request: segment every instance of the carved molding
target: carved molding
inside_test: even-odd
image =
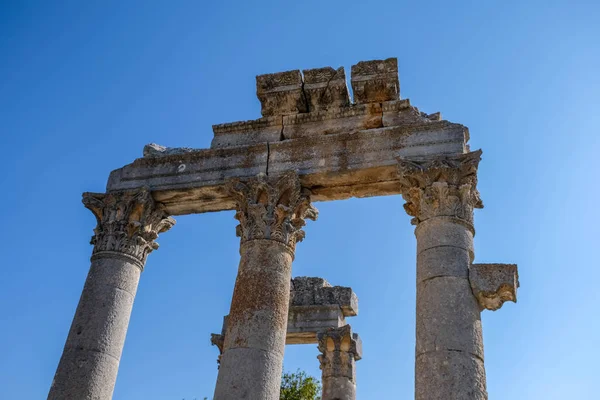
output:
[[[433,217],[445,216],[456,217],[473,225],[473,208],[484,208],[477,187],[477,170],[482,151],[478,151],[463,154],[439,156],[426,158],[398,158],[398,167],[402,196],[406,202],[404,208],[409,215],[415,217],[410,221],[414,225]]]
[[[97,225],[90,243],[94,245],[93,256],[108,252],[124,255],[136,261],[139,267],[143,269],[148,254],[160,246],[155,241],[160,233],[167,231],[175,224],[175,220],[167,215],[161,204],[155,203],[148,188],[142,188],[133,191],[101,193],[84,192],[82,201],[85,207],[92,211],[97,220]]]
[[[236,228],[236,235],[241,238],[241,244],[251,240],[264,239],[277,241],[286,245],[293,251],[297,243],[303,240],[305,233],[301,228],[305,225],[305,219],[317,220],[318,210],[311,204],[309,192],[301,187],[297,172],[288,172],[278,178],[270,180],[265,174],[260,174],[255,178],[244,181],[236,178],[228,181],[227,187],[236,202],[237,210],[235,217],[240,223]]]
[[[224,335],[222,334],[211,334],[211,343],[212,345],[217,347],[219,351],[219,355],[217,359],[218,369],[220,366],[221,360],[224,348]]]
[[[469,279],[472,290],[482,309],[494,311],[500,309],[505,301],[517,302],[517,289],[520,285],[518,275],[518,269],[516,264],[472,264],[469,269]]]
[[[353,333],[350,324],[339,328],[333,328],[318,334],[318,349],[322,354],[318,356],[323,377],[345,377],[356,383],[355,374],[355,361],[362,359],[362,342],[357,334]]]

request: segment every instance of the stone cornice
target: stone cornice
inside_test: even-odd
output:
[[[243,181],[239,179],[231,179],[226,186],[236,203],[236,212],[235,217],[240,223],[236,228],[236,235],[241,238],[241,244],[253,240],[273,240],[285,244],[293,251],[297,242],[302,241],[305,234],[301,228],[305,225],[305,219],[317,220],[318,211],[311,205],[309,192],[302,189],[298,175],[294,172],[288,172],[275,179],[269,179],[265,174],[260,174],[255,178]]]
[[[159,234],[168,230],[175,224],[175,220],[167,215],[162,205],[155,203],[148,188],[142,188],[137,190],[105,193],[91,193],[87,192],[83,194],[82,203],[96,216],[97,224],[91,242],[94,246],[92,257],[116,255],[121,255],[137,262],[139,267],[143,269],[148,254],[159,247],[155,241]]]
[[[474,208],[484,208],[477,187],[477,170],[481,155],[481,149],[470,153],[430,157],[408,158],[398,158],[398,166],[399,178],[402,195],[406,203],[403,207],[410,216],[414,217],[411,222],[415,225],[430,218],[437,217],[453,217],[458,218],[472,225]]]

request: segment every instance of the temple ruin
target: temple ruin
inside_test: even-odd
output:
[[[349,93],[344,68],[322,68],[257,76],[257,95],[261,105],[262,118],[213,126],[214,137],[210,149],[168,148],[156,144],[146,145],[142,157],[110,174],[105,193],[83,193],[83,203],[96,217],[91,266],[49,394],[48,400],[111,399],[137,287],[148,254],[158,248],[157,237],[175,226],[174,216],[234,209],[240,243],[240,262],[230,309],[220,333],[212,335],[211,341],[220,351],[214,400],[278,400],[285,344],[317,345],[322,373],[323,400],[356,399],[356,362],[362,358],[361,340],[345,320],[358,314],[358,299],[350,287],[333,286],[321,278],[291,277],[296,245],[306,238],[302,229],[307,220],[317,220],[315,202],[401,194],[415,229],[417,252],[416,348],[415,353],[415,399],[420,400],[487,400],[480,312],[499,309],[505,301],[516,301],[518,274],[515,264],[474,264],[474,209],[483,207],[477,187],[477,172],[482,150],[470,151],[467,127],[441,119],[440,113],[425,114],[401,98],[396,58],[361,62],[351,67],[352,99]]]

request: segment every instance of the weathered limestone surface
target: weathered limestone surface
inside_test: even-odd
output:
[[[356,316],[358,312],[358,298],[351,288],[338,286],[332,286],[325,280],[321,278],[298,277],[291,280],[290,302],[286,338],[286,345],[297,344],[318,344],[317,336],[319,332],[323,332],[330,328],[337,328],[346,325],[346,317]],[[211,343],[217,347],[222,355],[225,334],[227,330],[228,315],[223,320],[223,327],[220,334],[211,334]]]
[[[327,329],[340,327],[346,324],[346,317],[356,316],[358,312],[358,298],[350,287],[331,286],[326,280],[319,278],[298,277],[292,280],[291,289],[290,306],[286,344],[304,344],[317,343],[317,334]]]
[[[147,186],[152,188],[154,198],[165,205],[168,212],[175,215],[235,209],[235,201],[224,185],[231,178],[247,179],[261,173],[276,177],[290,170],[298,172],[302,186],[310,190],[313,202],[359,197],[400,194],[396,165],[397,156],[406,157],[463,153],[468,149],[469,132],[463,125],[442,121],[439,113],[428,115],[411,106],[408,100],[400,100],[396,59],[362,62],[352,67],[351,81],[355,95],[354,104],[348,97],[344,68],[323,68],[300,71],[257,76],[257,94],[261,102],[263,117],[255,120],[213,125],[214,138],[210,149],[164,148],[158,145],[146,146],[143,157],[124,167],[112,172],[106,190],[123,190]]]
[[[507,301],[517,302],[517,288],[519,287],[518,274],[518,270],[516,264],[472,264],[469,271],[470,284],[474,294],[478,300],[482,309],[486,309],[494,311],[502,307],[503,303]]]
[[[111,398],[135,292],[148,253],[158,247],[154,240],[175,223],[167,216],[236,209],[241,258],[229,316],[224,331],[210,340],[221,350],[219,373],[214,400],[252,399],[278,400],[284,343],[319,343],[324,400],[355,399],[355,361],[360,358],[360,340],[345,324],[345,317],[357,314],[357,299],[349,288],[333,287],[319,278],[301,278],[290,282],[295,245],[304,238],[303,224],[318,215],[310,202],[398,194],[406,200],[405,208],[416,228],[417,246],[416,400],[456,399],[487,400],[480,310],[498,310],[506,300],[515,301],[519,275],[515,264],[473,264],[473,209],[483,207],[476,186],[480,152],[470,152],[468,128],[442,119],[440,113],[426,114],[401,98],[396,59],[361,62],[351,68],[350,82],[355,99],[349,97],[344,68],[325,68],[261,75],[256,78],[257,95],[261,104],[261,119],[213,125],[214,138],[209,149],[169,148],[155,144],[145,146],[142,157],[110,174],[106,194],[84,194],[84,202],[98,218],[91,267],[48,399],[107,399]]]
[[[354,100],[358,103],[365,103],[380,102],[399,99],[400,93],[400,87],[398,77],[397,58],[390,58],[385,60],[380,60],[364,61],[352,66],[351,73],[352,75],[351,80],[354,96]]]
[[[141,272],[144,267],[147,255],[159,246],[154,241],[160,233],[170,229],[175,221],[166,214],[160,205],[155,204],[148,190],[141,190],[131,193],[115,193],[105,194],[83,193],[83,204],[94,213],[98,222],[92,242],[94,246],[91,266],[48,397],[53,400],[75,399],[79,400],[92,399],[96,400],[111,399],[133,304]]]
[[[322,374],[322,400],[356,400],[356,367],[355,362],[362,358],[362,343],[358,335],[352,332],[350,325],[346,325],[342,327],[330,329],[324,332],[319,333],[318,338],[318,348],[321,353],[318,357]]]
[[[304,238],[303,228],[306,219],[316,219],[318,213],[311,204],[308,193],[301,188],[299,179],[295,173],[287,173],[275,180],[269,180],[263,175],[248,181],[234,180],[230,182],[229,189],[237,203],[236,219],[240,221],[236,231],[241,240],[240,250],[241,258],[225,334],[214,400],[237,400],[241,399],[278,400],[287,325],[290,291],[291,269],[296,243]]]
[[[469,278],[469,268],[473,259],[473,209],[483,207],[476,188],[477,180],[476,174],[481,152],[441,157],[400,159],[399,168],[406,212],[413,217],[412,223],[416,225],[415,233],[417,240],[417,278],[416,369],[415,392],[417,400],[459,399],[480,400],[487,399],[484,364],[482,332],[479,303],[472,293]]]

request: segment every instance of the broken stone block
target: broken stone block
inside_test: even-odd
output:
[[[517,289],[519,285],[517,264],[472,264],[469,270],[469,278],[472,290],[482,309],[486,309],[494,311],[502,307],[503,303],[507,301],[517,302]]]
[[[277,116],[275,117],[265,117],[253,120],[213,125],[213,129],[214,137],[211,143],[211,148],[224,148],[250,145],[259,143],[276,142],[281,139],[282,131],[282,117]]]
[[[307,102],[303,90],[303,85],[302,76],[299,70],[288,71],[270,74],[260,75],[256,77],[257,96],[261,104],[261,112],[263,116],[285,115],[308,112]]]
[[[363,61],[351,67],[351,84],[353,91],[355,103],[361,103],[380,102],[396,100],[400,99],[400,89],[398,75],[397,58],[389,58],[385,60],[381,60]]]
[[[304,80],[304,91],[309,107],[310,112],[327,109],[345,107],[350,103],[344,68],[341,67],[336,70],[331,67],[303,70]]]

